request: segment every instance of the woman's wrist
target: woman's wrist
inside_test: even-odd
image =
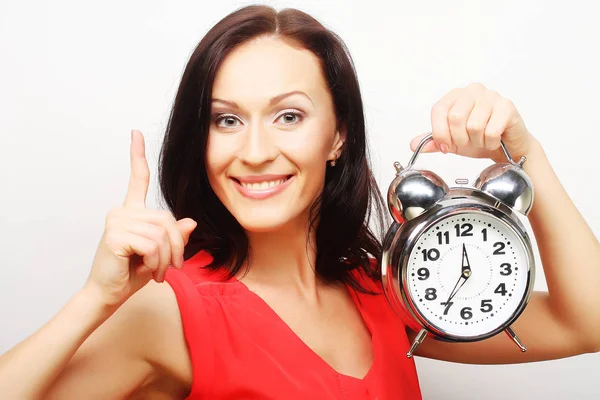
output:
[[[109,304],[94,285],[87,283],[80,291],[76,293],[72,300],[77,304],[77,309],[79,309],[86,312],[86,315],[92,316],[99,321],[103,321],[109,318],[120,306],[120,304]]]

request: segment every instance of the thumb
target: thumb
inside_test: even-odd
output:
[[[413,138],[410,143],[410,149],[414,152],[417,148],[422,139],[430,133],[423,133]],[[422,150],[422,152],[435,152],[439,151],[439,149],[433,139],[426,144]]]
[[[190,236],[197,226],[197,224],[193,219],[189,218],[183,218],[183,219],[176,221],[177,226],[179,229],[183,237],[185,245],[186,244],[187,245]]]

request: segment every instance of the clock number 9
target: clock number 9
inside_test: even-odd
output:
[[[424,281],[422,280],[426,280],[429,278],[430,274],[428,269],[423,267],[424,268],[419,268],[417,272],[418,276],[418,279]]]

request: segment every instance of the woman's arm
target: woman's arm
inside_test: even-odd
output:
[[[447,121],[447,136],[438,134],[438,144],[448,137],[454,138],[452,131],[464,130],[469,141],[462,146],[452,143],[449,149],[463,155],[478,156],[486,155],[475,144],[479,142],[484,144],[489,157],[499,160],[503,157],[498,151],[500,134],[516,159],[522,155],[528,156],[524,168],[534,185],[535,199],[529,217],[539,250],[549,292],[535,292],[525,311],[513,325],[514,330],[528,348],[527,353],[522,353],[506,335],[499,335],[484,341],[465,344],[450,344],[427,339],[418,349],[417,355],[451,361],[470,363],[509,363],[552,359],[600,351],[600,244],[562,186],[539,143],[527,130],[512,103],[478,85],[469,89],[455,94],[454,101],[441,101],[432,116],[434,120],[434,129],[440,125],[437,113],[444,115],[443,121]],[[479,110],[472,111],[474,105],[485,103],[480,99],[495,99],[489,102],[489,115]],[[451,110],[456,103],[463,103],[463,110]],[[490,122],[470,121],[472,116],[482,118]],[[488,136],[498,132],[497,136],[488,140]],[[464,97],[471,97],[473,102],[465,101]],[[479,132],[469,127],[480,126]],[[472,138],[478,134],[483,137]]]
[[[115,310],[102,308],[89,290],[82,290],[73,297],[60,312],[38,331],[0,357],[0,392],[9,398],[41,398],[86,338],[112,314]],[[19,382],[28,382],[28,385],[14,385]]]
[[[426,339],[418,349],[416,355],[456,362],[486,364],[529,362],[567,357],[580,354],[600,351],[600,244],[560,183],[540,145],[536,142],[529,153],[525,168],[533,183],[536,197],[529,218],[538,245],[549,292],[535,292],[524,312],[512,326],[528,349],[524,354],[506,335],[501,334],[480,342],[455,344]]]
[[[173,373],[176,380],[186,380],[185,360],[187,355],[175,296],[169,286],[149,283],[152,279],[162,283],[169,264],[182,268],[184,247],[196,225],[192,219],[185,218],[178,221],[167,211],[146,209],[145,202],[149,184],[150,174],[145,154],[144,138],[141,132],[132,130],[130,153],[131,168],[129,186],[123,206],[111,209],[106,218],[105,229],[99,244],[85,288],[80,292],[46,325],[0,358],[0,393],[14,399],[49,398],[123,398],[141,384],[152,384],[152,379],[147,379],[157,366],[161,372],[152,377],[161,379]],[[164,348],[165,344],[174,348]]]
[[[79,292],[42,328],[0,357],[0,392],[3,398],[18,399],[59,399],[124,398],[133,394],[145,384],[151,384],[156,372],[156,366],[173,380],[182,382],[180,397],[185,394],[185,381],[190,380],[188,370],[180,360],[186,360],[187,355],[175,297],[168,284],[149,283],[116,310],[109,307],[103,307],[94,294],[88,288]]]
[[[536,143],[531,152],[532,163],[524,168],[535,184],[536,197],[529,218],[539,250],[549,294],[546,298],[547,306],[555,318],[575,335],[583,350],[590,352],[600,352],[600,243],[566,192],[552,168],[540,145]]]

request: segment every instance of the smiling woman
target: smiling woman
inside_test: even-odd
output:
[[[231,14],[215,25],[200,42],[192,55],[183,75],[163,145],[160,162],[161,190],[176,218],[191,217],[199,224],[185,250],[187,258],[201,250],[207,250],[214,258],[211,268],[227,268],[233,276],[238,273],[249,256],[248,238],[253,233],[275,231],[292,235],[301,232],[306,251],[315,251],[314,269],[320,278],[330,282],[344,282],[359,288],[349,269],[359,268],[371,275],[375,272],[369,257],[379,257],[381,246],[367,225],[367,214],[374,212],[371,222],[383,232],[383,201],[368,163],[362,102],[357,78],[350,57],[342,41],[313,18],[299,11],[290,9],[278,12],[266,6],[250,6]]]
[[[350,56],[340,39],[308,14],[290,9],[278,12],[267,6],[249,6],[234,12],[219,21],[199,42],[184,71],[169,120],[159,162],[160,187],[170,211],[147,209],[145,202],[150,179],[143,134],[133,129],[130,151],[131,175],[124,204],[110,210],[87,283],[51,321],[0,358],[0,392],[3,398],[26,399],[115,398],[266,399],[419,399],[421,395],[414,360],[406,357],[410,337],[420,326],[407,316],[398,319],[382,294],[380,271],[381,244],[369,224],[382,221],[383,202],[369,165],[361,93]],[[530,349],[523,355],[509,341],[495,336],[480,342],[457,344],[431,340],[423,343],[415,354],[444,360],[482,364],[533,361],[570,356],[600,350],[600,245],[558,181],[539,143],[532,137],[512,103],[478,83],[449,92],[432,109],[433,140],[424,149],[499,160],[501,136],[516,158],[527,154],[526,172],[540,191],[530,214],[551,293],[536,293],[515,325]],[[450,303],[466,278],[478,282],[467,261],[455,289],[439,287]],[[454,256],[481,262],[485,257],[464,246]]]

